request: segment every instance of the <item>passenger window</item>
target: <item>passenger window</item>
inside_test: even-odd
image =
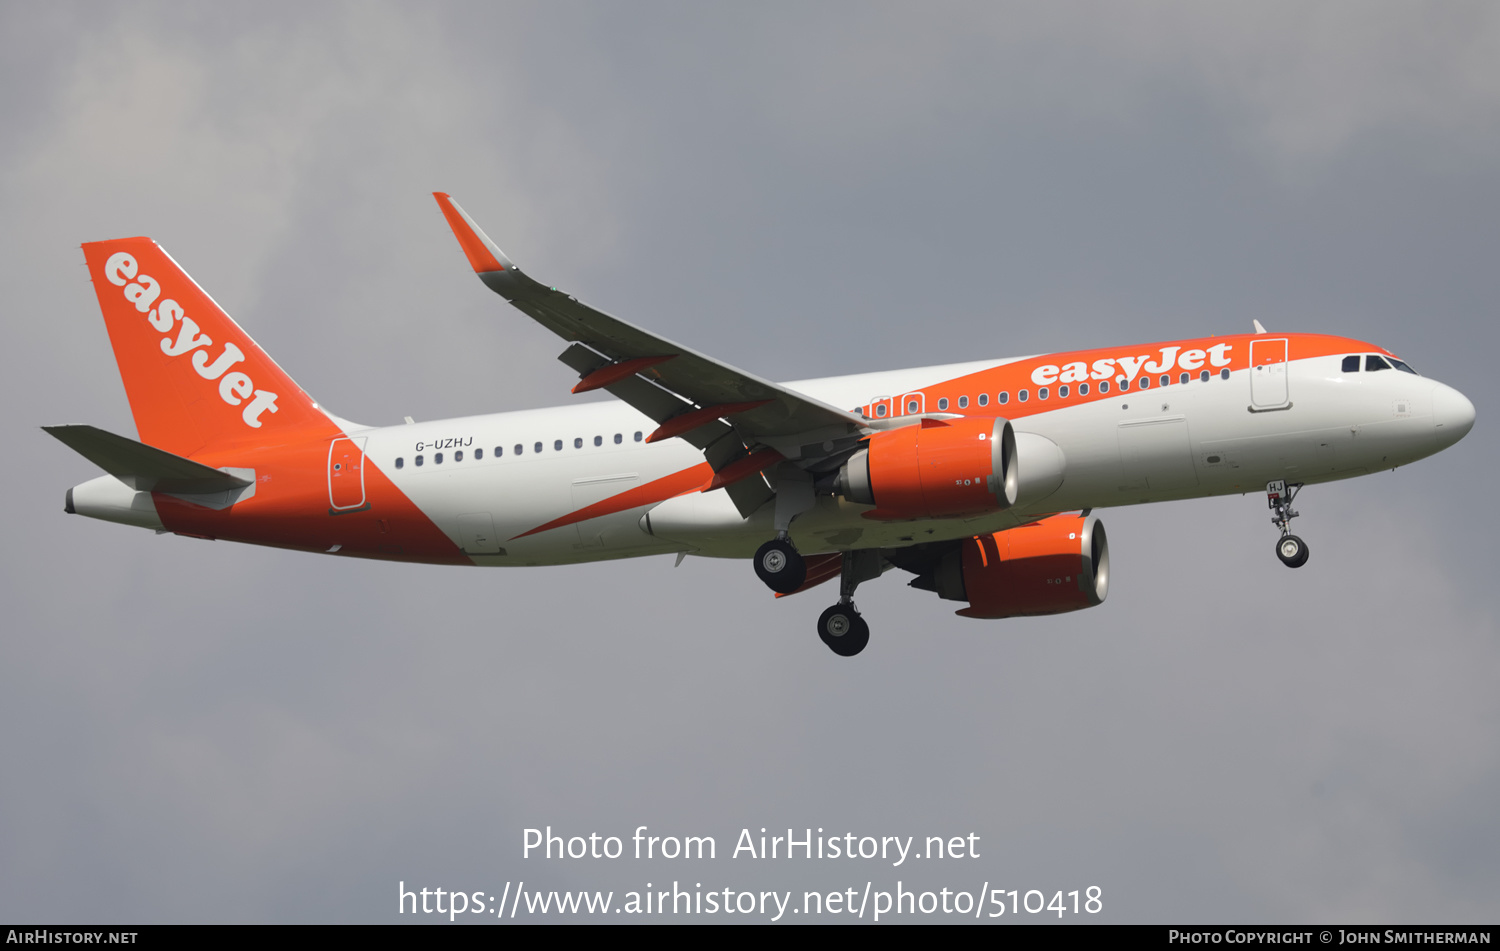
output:
[[[1018,393],[1018,399],[1020,402],[1024,402],[1028,401],[1029,397],[1028,389],[1021,389]]]
[[[998,402],[1003,405],[1009,403],[1009,395],[1008,391],[1002,391],[998,396]]]
[[[623,439],[622,434],[616,433],[614,436],[613,440],[616,445],[622,444]]]
[[[641,442],[643,438],[643,433],[640,431],[636,431],[633,438],[635,442]]]
[[[543,443],[539,441],[534,443],[533,452],[540,454],[543,450]]]
[[[434,458],[434,464],[441,464],[443,461],[443,453],[435,453]]]
[[[1124,392],[1129,390],[1130,382],[1127,378],[1118,378],[1117,384],[1120,391]]]
[[[1162,374],[1159,380],[1159,385],[1164,387],[1169,385],[1170,381],[1170,376],[1166,374]]]
[[[1220,371],[1220,378],[1226,381],[1230,379],[1230,370],[1226,367]]]
[[[914,414],[918,412],[919,402],[912,400],[914,401],[908,401],[907,406],[907,414]]]
[[[1190,374],[1186,372],[1180,374],[1179,380],[1180,384],[1184,385],[1189,382],[1190,378]]]
[[[978,398],[978,406],[987,406],[989,399],[988,394],[981,393]]]
[[[1367,372],[1388,369],[1389,366],[1381,356],[1372,354],[1366,356],[1365,363],[1365,371]]]
[[[414,457],[414,463],[417,467],[421,467],[424,462],[424,457],[420,454]]]
[[[523,454],[524,448],[523,444],[516,444],[513,449],[514,455],[519,455]]]
[[[454,462],[461,462],[463,458],[463,452],[460,450],[454,452]]]
[[[1357,354],[1343,357],[1341,371],[1347,373],[1354,372],[1358,372],[1360,368],[1360,358]]]
[[[476,461],[482,460],[483,456],[483,448],[477,448],[474,452],[474,457]]]
[[[1047,400],[1049,397],[1049,389],[1046,387],[1041,387],[1038,391],[1038,400]]]
[[[885,417],[887,410],[886,405],[882,403],[876,407],[876,417]]]
[[[603,437],[599,435],[596,435],[593,440],[593,445],[596,447],[600,447],[603,443]]]
[[[563,447],[563,442],[560,438],[554,441],[554,451],[561,451]]]
[[[401,457],[397,457],[395,461],[395,468],[399,470],[404,467],[404,459]]]
[[[1137,388],[1142,390],[1150,388],[1151,382],[1150,377],[1141,377],[1137,384]]]
[[[958,404],[959,408],[967,408],[969,401],[969,397],[966,395],[959,397]]]
[[[1060,398],[1065,398],[1069,396],[1069,387],[1066,385],[1061,385],[1058,389],[1058,394]]]
[[[1080,396],[1086,396],[1089,392],[1089,383],[1081,383],[1078,387],[1078,392]]]
[[[580,437],[575,437],[574,442],[574,449],[581,449],[583,445],[583,439]]]
[[[1200,371],[1200,382],[1207,382],[1211,376],[1207,369]]]
[[[1110,385],[1109,381],[1101,381],[1099,384],[1099,390],[1100,394],[1107,394],[1110,389]]]
[[[949,402],[947,398],[940,398],[938,402],[938,407],[940,411],[946,411],[948,408]]]

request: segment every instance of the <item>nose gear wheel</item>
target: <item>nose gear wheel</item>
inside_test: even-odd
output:
[[[1309,556],[1308,545],[1296,535],[1287,534],[1277,542],[1276,550],[1278,558],[1289,567],[1296,568],[1305,564]]]

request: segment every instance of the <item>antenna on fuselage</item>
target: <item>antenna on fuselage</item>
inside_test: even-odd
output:
[[[1252,319],[1253,326],[1256,334],[1266,334],[1267,331],[1258,319]]]

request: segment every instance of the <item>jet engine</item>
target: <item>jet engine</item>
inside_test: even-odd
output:
[[[1018,485],[1014,434],[1010,423],[1002,418],[961,418],[942,420],[927,418],[916,424],[872,434],[865,449],[858,450],[839,471],[838,492],[853,502],[877,506],[867,517],[886,519],[907,519],[975,516],[1006,509],[1016,501]]]
[[[943,554],[930,569],[911,581],[912,586],[935,591],[941,598],[969,602],[969,606],[956,612],[960,616],[991,619],[1058,614],[1099,605],[1107,596],[1109,569],[1108,541],[1102,522],[1094,515],[1064,514],[998,533],[970,537]]]

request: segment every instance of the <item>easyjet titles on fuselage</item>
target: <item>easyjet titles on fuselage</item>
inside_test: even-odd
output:
[[[1152,354],[1100,359],[1093,362],[1092,367],[1083,362],[1071,362],[1060,366],[1053,364],[1039,366],[1033,369],[1030,379],[1034,385],[1047,386],[1056,383],[1079,383],[1091,379],[1099,381],[1117,378],[1132,379],[1141,370],[1153,374],[1166,373],[1177,367],[1185,371],[1196,371],[1208,364],[1216,368],[1228,367],[1232,362],[1227,353],[1234,348],[1232,344],[1222,343],[1207,348],[1182,350],[1178,345],[1164,346],[1159,350],[1160,358],[1152,362]]]

